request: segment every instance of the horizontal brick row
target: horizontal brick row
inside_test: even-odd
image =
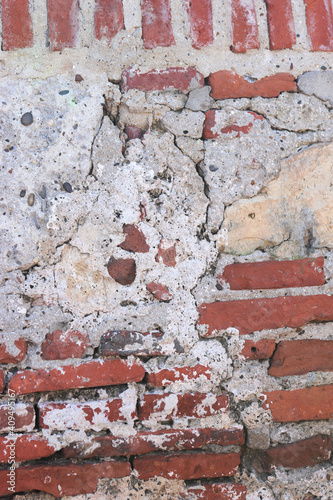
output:
[[[53,455],[56,451],[55,447],[50,443],[48,439],[38,434],[23,434],[25,435],[5,436],[0,436],[0,463],[8,463],[9,458],[12,450],[15,455],[16,462],[22,462],[40,459]]]
[[[170,369],[164,369],[150,373],[146,374],[146,381],[149,386],[158,387],[165,387],[175,382],[186,382],[194,380],[201,378],[205,380],[211,380],[211,371],[209,367],[198,364],[192,367],[182,366],[184,367],[177,367]]]

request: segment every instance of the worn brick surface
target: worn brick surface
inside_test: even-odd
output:
[[[190,67],[187,68],[176,67],[163,70],[152,70],[146,73],[141,72],[130,67],[122,72],[122,91],[126,92],[131,89],[137,89],[146,92],[153,90],[161,90],[173,89],[182,91],[183,93],[187,93],[194,89],[203,87],[204,83],[204,76],[194,68]]]
[[[79,28],[79,4],[78,0],[48,0],[47,6],[48,10],[49,40],[52,51],[59,51],[67,47],[76,47]]]
[[[330,0],[305,0],[306,12],[306,19],[310,43],[313,51],[333,51],[333,20],[332,5]]]
[[[113,39],[116,34],[124,28],[123,9],[122,0],[96,0],[94,19],[95,23],[95,37],[100,40],[104,38],[109,42]]]
[[[275,340],[271,339],[262,339],[256,342],[248,339],[245,339],[244,346],[241,352],[241,355],[250,360],[256,360],[269,359],[272,355],[275,349],[276,345]]]
[[[2,0],[1,5],[2,33],[2,38],[3,50],[7,51],[21,48],[30,47],[33,45],[33,33],[32,22],[29,7],[29,0]]]
[[[125,236],[125,241],[118,246],[127,251],[137,253],[148,253],[150,248],[146,241],[145,235],[143,233],[136,225],[132,224],[125,224],[123,227],[123,232]]]
[[[168,288],[160,283],[151,282],[146,285],[147,290],[152,293],[156,299],[160,300],[158,301],[168,302],[172,299],[172,295],[169,291]]]
[[[156,387],[165,387],[169,385],[174,382],[186,382],[191,380],[195,380],[199,378],[210,380],[211,378],[211,371],[209,367],[198,364],[192,367],[183,366],[170,369],[163,369],[146,375],[146,380],[148,385]]]
[[[211,483],[198,486],[189,487],[187,490],[188,496],[184,496],[185,500],[246,500],[246,487],[242,485],[238,484],[229,484],[217,483]]]
[[[258,49],[260,46],[258,35],[258,31],[256,14],[254,0],[231,0],[231,15],[233,38],[232,50],[237,53],[241,53],[245,52],[249,49]]]
[[[15,449],[15,460],[18,462],[22,462],[44,458],[53,455],[56,450],[54,446],[49,443],[48,439],[36,434],[27,434],[23,435],[19,435],[14,439],[10,436],[0,436],[0,463],[8,463],[11,454],[10,451]]]
[[[270,47],[271,50],[280,50],[290,48],[296,43],[296,38],[293,14],[291,0],[265,0],[267,7],[267,17],[269,33]]]
[[[263,121],[263,117],[251,111],[239,112],[237,116],[231,120],[228,116],[228,124],[222,121],[222,127],[219,119],[220,115],[225,115],[223,111],[217,110],[210,110],[206,113],[206,117],[204,125],[203,138],[206,139],[213,139],[224,136],[241,137],[241,134],[246,135],[250,133],[256,120]]]
[[[186,5],[190,23],[190,30],[192,42],[192,46],[197,49],[210,45],[214,41],[213,28],[212,1],[210,0],[187,0]]]
[[[143,332],[127,331],[115,331],[107,332],[102,336],[100,344],[100,352],[102,356],[133,355],[142,357],[151,356],[159,356],[168,354],[171,350],[175,352],[183,352],[183,349],[177,341],[169,343],[164,343],[159,340],[162,335],[160,331],[152,332]]]
[[[50,360],[74,358],[82,358],[89,344],[89,338],[87,334],[76,330],[70,331],[55,330],[46,336],[41,348],[42,350],[42,358],[46,360]]]
[[[270,410],[274,421],[281,422],[296,422],[310,420],[324,420],[332,418],[333,414],[333,385],[324,385],[288,391],[280,390],[265,393],[261,398],[264,401],[262,407]]]
[[[145,49],[151,49],[160,46],[166,47],[174,44],[174,39],[171,21],[171,13],[169,0],[142,0],[141,4],[142,12],[142,35]]]
[[[14,341],[14,346],[19,352],[11,353],[6,344],[0,344],[0,363],[9,364],[17,364],[25,358],[27,350],[27,344],[24,340],[20,338],[20,339]]]
[[[176,265],[176,258],[177,252],[176,250],[177,242],[165,239],[162,239],[160,242],[157,255],[156,257],[156,261],[162,263],[167,266],[170,267],[175,267]]]
[[[136,277],[136,263],[134,259],[130,258],[119,258],[111,257],[108,262],[107,269],[110,276],[118,283],[124,286],[131,285],[134,281]]]
[[[17,403],[13,406],[14,405],[5,403],[0,405],[0,432],[10,432],[11,428],[12,420],[8,418],[12,416],[11,415],[12,407],[14,410],[14,414],[15,424],[14,426],[16,431],[30,431],[34,428],[35,424],[35,410],[33,404]]]

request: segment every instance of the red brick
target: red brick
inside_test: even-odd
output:
[[[143,233],[136,225],[132,224],[125,224],[123,227],[123,232],[125,236],[125,241],[118,245],[121,248],[125,250],[130,252],[145,253],[149,252],[150,248],[146,241],[145,235]]]
[[[15,431],[30,431],[34,429],[35,423],[35,412],[33,404],[18,403],[13,406],[10,402],[10,413],[9,410],[9,404],[7,403],[0,405],[0,432],[10,432],[13,424],[12,417],[12,408],[13,410],[13,416],[15,420],[15,426],[14,424]],[[12,402],[13,398],[8,401]]]
[[[2,369],[0,369],[0,394],[3,393],[3,392],[5,388],[5,380],[4,373]]]
[[[110,331],[103,334],[100,344],[100,353],[104,356],[128,356],[133,355],[142,357],[153,356],[160,356],[169,355],[170,351],[180,353],[185,351],[177,340],[166,343],[159,340],[163,335],[160,331],[154,332],[148,332],[144,333],[132,331]]]
[[[308,388],[304,388],[290,391],[279,390],[265,393],[260,398],[264,400],[263,409],[270,409],[274,421],[281,422],[296,422],[310,420],[324,420],[332,418],[333,414],[333,385],[323,385]]]
[[[228,396],[223,394],[219,395],[198,393],[194,394],[170,394],[145,394],[139,404],[138,417],[141,421],[151,418],[157,418],[160,420],[169,420],[182,417],[202,418],[221,413],[229,409],[228,400]]]
[[[255,360],[269,359],[272,355],[275,349],[276,344],[275,340],[271,339],[263,339],[256,342],[249,340],[245,340],[244,346],[240,354],[246,358],[246,359]]]
[[[175,44],[174,39],[171,22],[171,13],[169,0],[141,0],[142,20],[142,36],[145,49],[152,49],[159,46],[167,47]]]
[[[148,455],[134,459],[134,470],[138,475],[139,479],[146,480],[156,476],[160,476],[169,479],[176,479],[187,480],[203,478],[211,478],[234,475],[238,468],[240,461],[239,453],[220,454],[208,453],[175,453],[166,455]]]
[[[111,257],[108,262],[107,269],[110,276],[118,283],[124,286],[131,285],[134,281],[136,277],[136,263],[134,259],[127,259]]]
[[[176,265],[176,244],[178,243],[168,239],[162,239],[160,242],[159,246],[158,253],[155,260],[169,267],[175,267]]]
[[[94,401],[89,401],[82,403],[73,402],[59,403],[39,403],[39,426],[46,429],[50,428],[60,430],[72,429],[87,430],[94,429],[98,430],[105,429],[109,427],[110,422],[122,421],[126,421],[126,410],[123,405],[122,398],[113,398],[113,399]],[[137,416],[135,409],[131,414],[131,420]]]
[[[95,25],[95,37],[100,40],[105,38],[108,43],[110,43],[116,34],[124,28],[124,24],[122,0],[96,0],[94,19]]]
[[[49,35],[51,50],[55,51],[59,51],[67,47],[75,47],[79,30],[79,4],[78,0],[48,0],[47,4],[48,8],[48,15]]]
[[[288,444],[283,444],[267,449],[263,454],[262,460],[262,465],[265,471],[272,472],[275,467],[283,467],[287,469],[294,469],[312,466],[330,459],[332,448],[332,438],[327,435],[318,435],[313,437]]]
[[[333,51],[333,20],[332,5],[330,0],[305,0],[306,12],[306,20],[311,47],[313,51]]]
[[[256,120],[263,121],[263,117],[251,111],[240,111],[235,114],[232,123],[229,123],[230,119],[228,117],[228,124],[225,120],[225,112],[218,110],[210,110],[206,113],[206,117],[204,125],[203,138],[206,139],[213,139],[227,135],[233,138],[242,136],[239,134],[249,134]],[[222,122],[218,119],[222,115]]]
[[[15,458],[16,462],[21,462],[39,459],[53,455],[56,451],[55,447],[49,443],[47,439],[40,435],[34,434],[28,434],[24,435],[19,435],[15,440],[8,436],[0,436],[0,463],[8,463],[11,447],[15,449]]]
[[[10,350],[4,342],[4,344],[0,344],[0,363],[9,364],[16,364],[23,360],[25,358],[27,350],[27,344],[24,340],[20,338],[20,339],[14,341],[14,344],[15,348],[19,350],[19,352],[14,354],[11,354]]]
[[[165,90],[179,90],[186,94],[192,90],[203,87],[204,83],[204,76],[194,68],[190,67],[187,68],[175,67],[162,70],[153,70],[146,73],[140,73],[139,70],[135,70],[131,68],[126,69],[122,74],[122,91],[126,92],[131,89],[137,89],[146,92],[154,90],[162,91]]]
[[[153,431],[142,431],[132,436],[122,437],[110,435],[95,437],[87,444],[76,442],[71,444],[63,450],[63,455],[67,458],[84,458],[113,456],[136,455],[150,453],[155,451],[166,450],[172,451],[197,449],[207,445],[214,444],[222,446],[243,445],[245,441],[244,433],[242,429],[213,429],[209,428],[203,429],[177,429]]]
[[[237,74],[226,70],[222,70],[210,75],[208,85],[210,85],[212,89],[211,96],[215,99],[223,99],[249,97],[250,98],[258,96],[267,97],[276,97],[282,92],[292,92],[297,91],[297,86],[293,75],[289,73],[281,73],[263,78],[252,83],[249,82]]]
[[[142,139],[146,131],[139,128],[133,125],[128,125],[128,123],[125,127],[125,133],[127,136],[127,140],[140,139]],[[143,217],[141,217],[141,220],[143,220]]]
[[[61,330],[56,330],[51,333],[47,334],[41,348],[42,352],[42,358],[46,360],[52,360],[74,358],[82,358],[89,344],[89,338],[87,334],[75,330],[64,332]]]
[[[325,277],[323,269],[324,261],[323,256],[315,259],[310,258],[291,261],[267,261],[252,263],[239,263],[226,266],[223,273],[218,276],[219,281],[224,281],[229,284],[231,290],[271,289],[275,288],[316,286],[325,284]]]
[[[258,49],[260,45],[258,37],[258,31],[256,14],[254,0],[232,0],[231,5],[232,13],[231,18],[232,24],[233,40],[232,51],[238,53],[243,53],[250,49]]]
[[[329,341],[312,339],[298,340],[283,341],[279,343],[272,359],[269,370],[269,374],[273,376],[278,377],[293,375],[300,375],[314,371],[333,371],[333,340]]]
[[[191,487],[187,489],[189,496],[184,499],[193,500],[246,500],[246,487],[242,485],[238,484],[229,483],[225,484],[221,483],[212,483],[203,485]]]
[[[267,7],[267,15],[269,35],[270,45],[270,50],[280,50],[290,48],[296,43],[296,38],[291,0],[265,0]]]
[[[62,464],[42,465],[18,467],[15,471],[15,492],[41,491],[53,495],[57,498],[61,498],[64,496],[94,493],[97,488],[98,480],[104,478],[119,478],[129,476],[131,472],[131,467],[128,461],[109,461],[105,462],[84,464]],[[8,476],[8,470],[0,470],[0,495],[8,495],[9,491],[7,482]]]
[[[146,374],[146,380],[148,385],[156,387],[165,387],[175,382],[185,382],[195,380],[201,378],[208,380],[212,379],[211,378],[211,372],[209,367],[198,364],[192,367],[185,366],[172,368],[173,369],[163,369],[157,372]]]
[[[186,6],[189,17],[192,46],[197,49],[200,49],[205,46],[212,44],[214,40],[213,29],[212,4],[212,0],[187,0]]]
[[[1,4],[2,12],[2,42],[4,51],[13,50],[33,46],[33,30],[29,7],[29,0],[2,0]]]
[[[154,296],[154,297],[160,301],[167,302],[168,302],[172,299],[173,295],[169,292],[168,288],[163,285],[159,283],[156,283],[152,282],[148,284],[147,283],[146,287],[150,293],[151,292]]]
[[[25,370],[19,371],[14,375],[9,384],[9,388],[17,394],[26,394],[38,392],[63,390],[75,388],[95,387],[128,383],[141,381],[144,376],[144,368],[139,363],[133,363],[129,364],[125,361],[118,359],[105,360],[99,359],[83,363],[76,366],[70,365],[48,370],[43,369],[33,370]]]
[[[238,329],[240,334],[247,334],[266,329],[273,329],[285,327],[299,327],[311,322],[324,322],[333,320],[333,296],[321,295],[314,295],[312,296],[293,296],[246,300],[237,300],[226,302],[216,302],[208,304],[202,304],[199,308],[200,315],[198,325],[205,325],[206,330],[201,334],[206,337],[217,336],[219,331],[223,331],[230,327]]]

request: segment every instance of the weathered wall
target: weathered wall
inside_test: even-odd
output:
[[[333,21],[331,0],[211,0],[96,0],[1,0],[2,50],[0,54],[1,191],[0,440],[0,495],[18,499],[77,498],[147,499],[328,500],[333,497],[332,437],[333,393],[333,253]],[[9,475],[13,453],[16,465]]]

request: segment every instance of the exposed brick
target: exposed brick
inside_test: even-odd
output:
[[[19,371],[14,375],[9,384],[9,388],[13,390],[17,394],[26,394],[45,391],[54,391],[75,388],[96,387],[101,386],[121,384],[141,381],[144,376],[144,368],[139,363],[131,363],[118,359],[113,359],[109,360],[94,360],[80,364],[76,366],[70,365],[48,370],[43,369],[33,370],[25,370]]]
[[[5,388],[5,380],[4,373],[2,369],[0,369],[0,394],[3,393],[3,392]]]
[[[152,49],[159,46],[167,47],[175,44],[174,39],[171,22],[171,13],[169,0],[141,0],[142,20],[142,36],[145,49]]]
[[[159,371],[152,373],[148,373],[146,376],[146,380],[148,385],[156,387],[165,387],[169,385],[174,382],[185,382],[195,380],[201,378],[208,380],[212,379],[211,378],[211,372],[209,367],[198,364],[192,367],[185,366],[172,368],[173,369],[163,369]]]
[[[130,252],[145,253],[149,252],[150,248],[146,241],[145,235],[143,233],[136,225],[132,224],[125,224],[123,227],[123,232],[125,236],[125,241],[118,245],[120,247],[125,250]]]
[[[42,358],[46,360],[52,360],[74,358],[82,358],[89,344],[89,338],[87,334],[76,330],[64,332],[61,330],[56,330],[46,335],[45,339],[41,346],[42,354]]]
[[[4,51],[13,50],[33,46],[33,31],[31,18],[29,8],[29,0],[2,0],[1,4],[2,24],[2,43]]]
[[[238,468],[240,461],[239,453],[220,454],[208,453],[174,453],[176,454],[158,455],[150,455],[139,457],[134,460],[134,469],[138,475],[139,479],[146,480],[156,476],[160,476],[169,479],[176,479],[187,480],[203,478],[211,478],[234,475]]]
[[[47,4],[48,8],[48,14],[49,36],[51,50],[55,51],[59,51],[67,47],[75,47],[79,30],[79,4],[78,0],[48,0]]]
[[[124,28],[123,7],[122,0],[96,0],[94,19],[95,25],[95,37],[100,40],[104,38],[110,43],[116,34]]]
[[[186,6],[189,17],[192,46],[197,49],[210,45],[214,41],[212,9],[212,0],[187,0]]]
[[[134,281],[136,277],[136,263],[134,259],[129,258],[127,259],[111,257],[108,262],[107,269],[110,276],[118,283],[124,286],[131,285]]]
[[[203,87],[204,85],[204,76],[194,68],[190,67],[187,68],[175,67],[162,70],[153,70],[146,73],[140,73],[139,70],[135,70],[131,68],[126,69],[122,74],[122,91],[126,92],[131,89],[137,89],[146,92],[154,90],[162,91],[165,90],[179,90],[186,94],[192,90]]]
[[[162,239],[160,242],[157,256],[156,257],[156,262],[160,262],[169,267],[175,267],[176,265],[176,244],[178,243],[168,239]]]
[[[233,40],[232,51],[238,53],[243,53],[250,49],[258,49],[260,46],[258,35],[258,31],[256,14],[254,0],[231,0],[231,9],[232,13],[231,18],[232,24]]]
[[[241,133],[246,135],[250,133],[256,120],[263,121],[263,117],[262,116],[250,111],[238,111],[232,119],[232,123],[230,123],[230,116],[226,117],[225,111],[219,110],[210,110],[206,113],[206,117],[204,125],[203,138],[206,139],[212,139],[225,136],[227,135],[233,138],[241,136]]]
[[[192,500],[246,500],[246,487],[242,485],[238,484],[234,484],[226,483],[228,484],[218,483],[207,484],[198,486],[190,487],[186,490],[189,496],[185,496],[185,499]]]
[[[27,343],[21,338],[14,341],[14,346],[15,346],[13,350],[9,349],[6,343],[0,344],[0,363],[9,364],[17,364],[25,358],[27,350]]]
[[[253,83],[250,83],[241,76],[233,72],[225,70],[222,70],[210,75],[208,84],[212,89],[211,96],[215,99],[223,99],[249,97],[254,97],[258,96],[267,97],[276,97],[282,92],[292,92],[297,91],[297,86],[293,75],[289,73],[281,73],[263,78]]]
[[[104,356],[125,356],[134,355],[142,357],[167,355],[171,352],[175,352],[182,353],[183,349],[177,340],[171,343],[163,343],[158,340],[162,335],[160,331],[154,332],[148,332],[144,333],[132,331],[112,331],[103,334],[100,344],[100,353]]]
[[[72,429],[87,430],[95,429],[96,430],[101,430],[109,427],[110,422],[123,421],[127,421],[127,414],[121,398],[113,398],[113,399],[94,401],[89,401],[82,403],[73,402],[57,403],[39,403],[39,426],[46,429],[50,428],[60,430]],[[135,408],[130,415],[132,420],[137,416]]]
[[[250,360],[256,360],[269,359],[272,355],[275,349],[276,344],[275,340],[271,339],[263,339],[256,342],[246,339],[244,345],[244,346],[241,352],[241,355]]]
[[[219,281],[224,281],[229,284],[231,290],[269,289],[278,288],[293,287],[316,286],[325,284],[325,277],[323,269],[324,261],[324,257],[319,257],[315,259],[310,258],[291,261],[267,261],[252,263],[240,263],[227,265],[222,274],[218,276]]]
[[[333,20],[332,5],[330,0],[305,0],[306,12],[306,18],[308,33],[310,40],[312,51],[333,51]]]
[[[197,429],[177,429],[153,431],[141,431],[134,435],[123,437],[109,435],[105,436],[94,437],[88,444],[77,442],[71,444],[63,450],[63,455],[67,458],[85,458],[111,456],[138,455],[163,450],[175,451],[180,450],[190,450],[202,447],[211,444],[216,444],[222,446],[239,445],[243,445],[245,440],[243,429],[213,429],[209,428],[203,429],[199,428]]]
[[[18,467],[15,471],[15,492],[32,491],[36,490],[51,494],[60,499],[64,496],[94,493],[97,488],[98,480],[104,478],[120,478],[130,475],[132,469],[128,461],[109,461],[105,462],[84,464],[62,464],[42,465]],[[0,495],[8,495],[9,493],[7,481],[8,477],[8,470],[0,470]]]
[[[14,405],[7,403],[0,405],[0,432],[2,433],[11,431],[12,424],[14,424],[13,426],[16,431],[30,431],[34,429],[35,423],[35,413],[34,406],[30,404],[18,403]],[[15,422],[12,421],[12,409],[14,410],[13,415]],[[8,411],[10,406],[10,412]]]
[[[289,469],[293,469],[312,466],[330,459],[332,448],[332,438],[327,435],[318,435],[313,437],[288,444],[282,444],[268,449],[263,453],[262,460],[262,465],[265,471],[272,472],[275,467],[283,467]]]
[[[323,385],[308,388],[304,388],[290,391],[279,390],[265,393],[261,397],[264,401],[262,405],[264,409],[269,409],[272,414],[273,420],[279,422],[296,422],[310,420],[323,420],[332,418],[333,414],[333,385]]]
[[[125,134],[126,134],[128,139],[126,140],[140,139],[144,136],[145,132],[145,130],[143,130],[133,125],[128,125],[128,123],[125,127]]]
[[[34,434],[18,435],[15,440],[9,436],[0,436],[0,463],[8,463],[11,449],[15,449],[15,458],[16,462],[21,462],[39,459],[53,455],[56,451],[55,447],[49,443],[47,439],[40,435]]]
[[[293,375],[300,375],[314,371],[333,371],[333,340],[329,341],[312,339],[305,339],[307,340],[283,341],[279,343],[272,359],[269,370],[269,374],[273,376],[278,377]]]
[[[138,417],[140,421],[156,418],[160,420],[169,420],[182,417],[202,418],[221,413],[229,409],[228,400],[228,396],[223,394],[221,395],[198,393],[192,394],[176,394],[171,393],[167,394],[145,394],[142,398],[139,404]]]
[[[269,34],[270,46],[270,50],[280,50],[290,48],[296,43],[296,38],[291,0],[265,0],[267,7],[267,17]]]
[[[229,327],[237,328],[240,334],[247,334],[266,329],[273,329],[285,327],[299,327],[311,322],[333,321],[333,296],[321,295],[314,295],[312,296],[293,296],[246,300],[237,300],[226,302],[216,302],[208,304],[202,304],[199,308],[199,318],[198,325],[204,325],[202,335],[206,337],[215,336]]]
[[[154,297],[160,301],[167,302],[171,300],[173,296],[172,295],[169,291],[167,287],[159,283],[156,283],[152,282],[148,284],[147,283],[146,287],[154,296]]]

